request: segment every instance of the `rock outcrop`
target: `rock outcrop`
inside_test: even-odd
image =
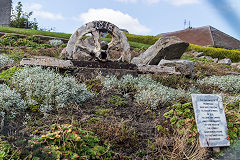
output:
[[[131,63],[136,64],[154,65],[158,65],[161,59],[171,60],[172,59],[179,59],[186,50],[189,44],[174,36],[170,36],[172,37],[163,37],[159,39],[156,43],[149,48],[142,54],[139,56],[132,59]]]
[[[194,75],[194,63],[192,61],[186,60],[177,59],[175,60],[168,60],[162,59],[158,65],[159,66],[171,67],[175,67],[177,72],[180,72],[182,75],[189,76],[193,77]]]

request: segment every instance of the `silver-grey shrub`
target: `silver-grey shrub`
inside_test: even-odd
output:
[[[73,103],[77,103],[79,104],[83,102],[92,97],[93,97],[93,93],[88,90],[85,84],[78,84],[73,77],[64,77],[53,70],[49,69],[44,69],[40,67],[30,67],[26,66],[21,70],[17,71],[12,78],[12,83],[17,90],[24,95],[27,101],[28,105],[40,105],[41,112],[46,113],[51,110],[60,108],[64,107]]]
[[[59,46],[64,43],[63,42],[62,40],[61,40],[49,40],[50,45],[54,46],[55,47]]]
[[[223,91],[226,91],[234,93],[240,93],[240,75],[228,75],[224,76],[215,76],[207,77],[203,79],[198,81],[199,84],[206,84],[218,87],[220,89]]]
[[[3,116],[3,117],[8,114],[9,116],[14,117],[24,111],[27,107],[25,101],[22,99],[20,94],[16,92],[16,90],[15,89],[11,89],[5,84],[0,84],[0,108],[1,116]]]
[[[11,64],[15,61],[13,60],[6,55],[0,55],[0,67],[1,67],[8,64]]]
[[[107,77],[101,79],[103,85],[106,90],[113,89],[117,89],[124,93],[125,93],[130,90],[131,91],[135,90],[136,94],[134,95],[135,101],[135,102],[142,106],[144,106],[148,107],[152,109],[156,109],[160,104],[164,104],[173,103],[177,100],[181,98],[189,98],[189,94],[188,94],[183,90],[178,90],[164,86],[161,84],[151,79],[150,77],[141,75],[142,76],[134,77],[131,75],[125,75],[119,80],[114,76],[105,76]]]

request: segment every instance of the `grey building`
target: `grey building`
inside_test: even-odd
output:
[[[0,0],[0,26],[10,26],[10,22],[11,10],[11,2],[13,1],[9,0]]]

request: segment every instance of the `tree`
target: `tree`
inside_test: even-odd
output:
[[[33,13],[32,11],[28,13],[23,11],[23,6],[21,2],[18,2],[17,7],[16,5],[15,10],[12,11],[10,26],[13,27],[19,28],[36,29],[37,31],[38,27],[38,24],[35,18],[33,19],[35,20],[31,21],[29,20]]]

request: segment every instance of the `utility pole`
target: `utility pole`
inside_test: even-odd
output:
[[[184,30],[186,27],[186,23],[187,23],[186,19],[184,19]]]

